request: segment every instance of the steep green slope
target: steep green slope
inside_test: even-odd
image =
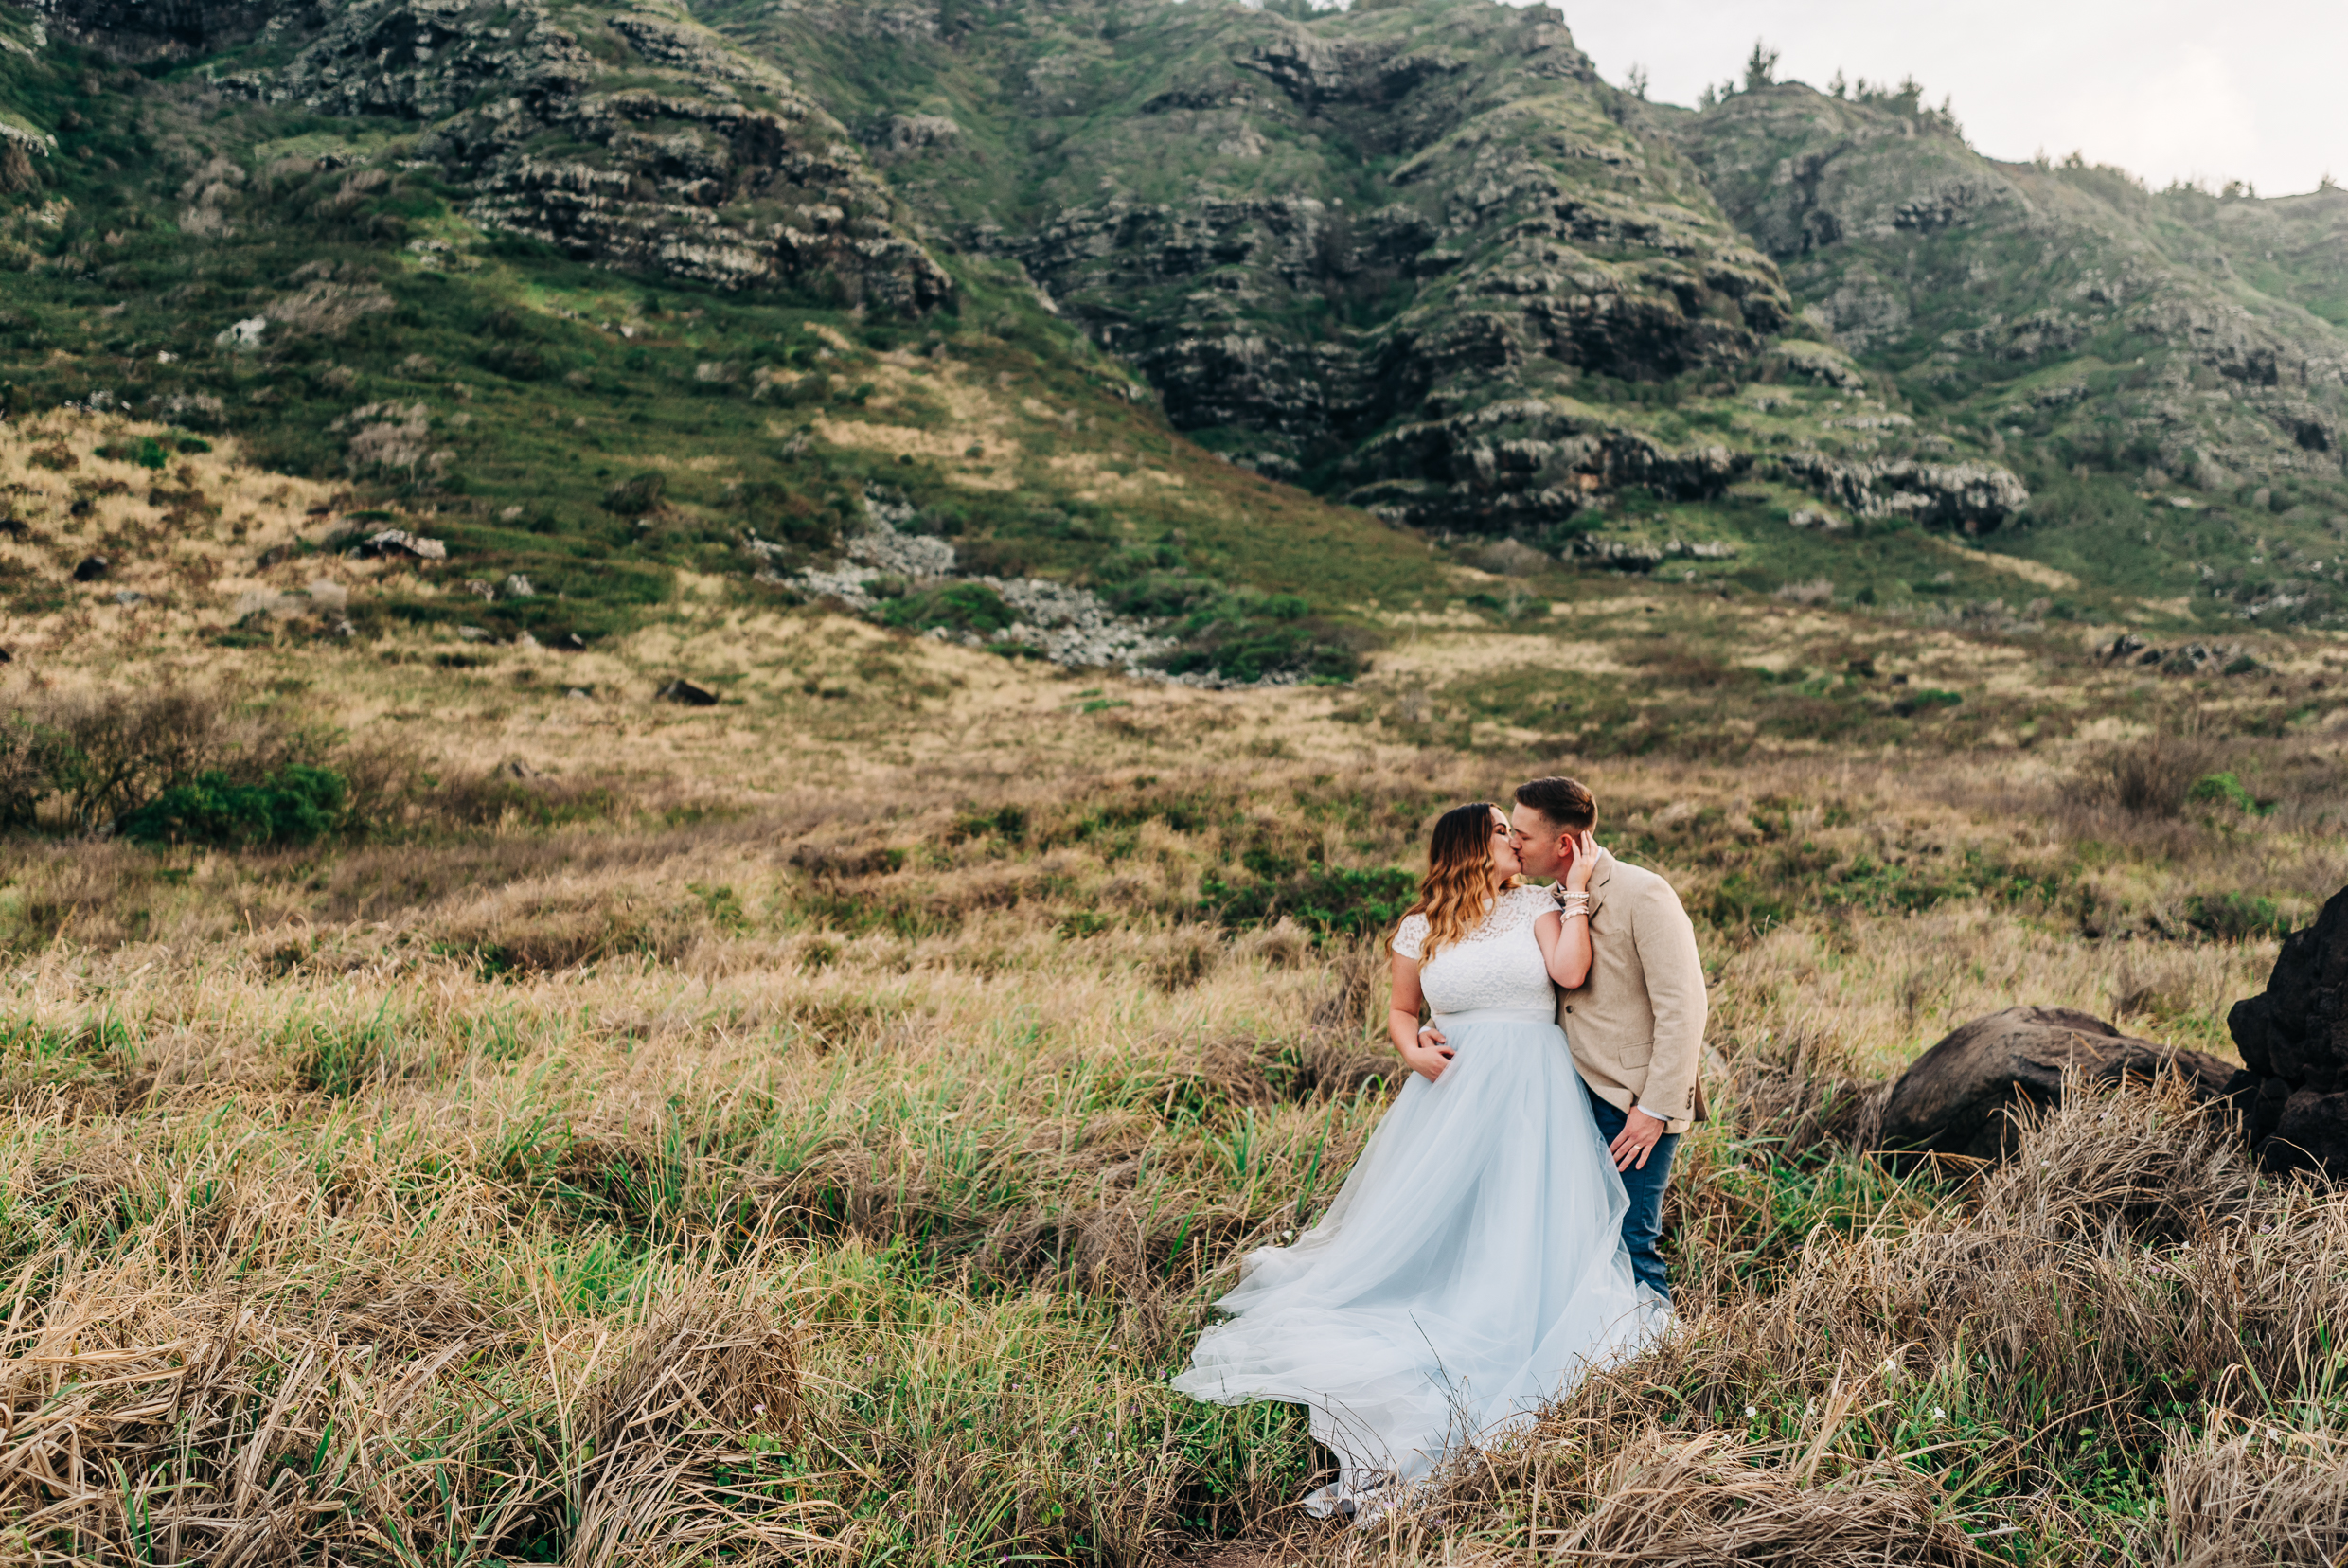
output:
[[[1911,408],[1983,437],[2032,487],[2031,529],[2010,544],[2054,565],[2158,596],[2192,594],[2209,610],[2334,625],[2348,608],[2340,553],[2348,514],[2341,454],[2348,445],[2348,334],[2325,317],[2341,299],[2348,195],[2334,189],[2281,202],[2217,198],[2188,190],[2155,193],[2108,168],[1994,164],[1909,98],[1857,103],[1788,83],[1734,94],[1707,112],[1651,111],[1689,151],[1727,210],[1781,265],[1808,324],[1892,379]]]
[[[1,375],[11,408],[109,407],[246,437],[270,462],[348,483],[348,511],[427,517],[480,579],[520,571],[561,597],[495,606],[501,629],[595,633],[640,615],[689,570],[763,596],[838,593],[865,613],[961,636],[1005,636],[1027,577],[1085,588],[1174,666],[1242,677],[1343,672],[1375,606],[1426,596],[1424,532],[1516,540],[1584,564],[2006,621],[1976,538],[2046,593],[2021,615],[2167,613],[2332,624],[2342,615],[2348,194],[2268,202],[2147,191],[2113,170],[1991,164],[1910,95],[1855,101],[1764,83],[1699,113],[1645,104],[1601,82],[1554,10],[1479,0],[1408,0],[1298,20],[1223,0],[326,0],[311,6],[45,0],[42,14],[1,10]],[[480,618],[420,592],[400,614]],[[897,549],[872,528],[947,541]]]
[[[1297,20],[1220,1],[981,6],[709,3],[698,13],[748,49],[778,62],[857,133],[936,248],[1016,259],[1067,315],[1149,380],[1177,425],[1239,462],[1436,533],[1508,534],[1587,562],[1774,587],[1836,561],[1841,591],[1890,602],[1941,597],[1948,563],[1919,530],[1990,531],[2017,514],[2026,491],[1972,432],[1918,429],[1829,344],[1774,337],[1790,326],[1789,301],[1772,265],[1734,231],[1673,141],[1596,75],[1553,10],[1472,0],[1423,0]],[[1825,521],[1829,532],[1919,533],[1854,557],[1796,522]]]
[[[2221,248],[2226,267],[2264,295],[2296,304],[2339,329],[2348,329],[2348,191],[2329,182],[2313,194],[2275,199],[2227,199],[2193,189],[2164,192],[2173,221],[2198,228]]]
[[[1632,127],[1552,11],[1445,0],[1296,21],[1230,4],[1098,4],[966,9],[956,18],[848,5],[703,7],[703,15],[769,58],[792,60],[875,149],[903,197],[939,231],[974,253],[1016,258],[1096,340],[1142,368],[1180,427],[1264,469],[1394,506],[1414,523],[1491,527],[1492,494],[1472,474],[1477,436],[1457,418],[1503,400],[1696,373],[1735,373],[1789,315],[1775,271],[1732,232],[1675,148]],[[1607,485],[1666,474],[1697,490],[1717,490],[1720,475],[1678,454],[1617,442]],[[1559,412],[1555,434],[1570,437],[1591,421]],[[1561,495],[1531,520],[1574,509]]]
[[[1168,624],[1178,665],[1241,676],[1347,668],[1349,633],[1321,613],[1416,590],[1424,548],[1368,519],[1269,486],[1176,438],[1128,374],[1049,313],[1005,262],[929,255],[844,132],[773,70],[677,14],[614,8],[460,9],[390,3],[178,43],[135,70],[13,13],[0,86],[40,143],[25,145],[0,239],[8,253],[0,373],[11,410],[72,405],[236,433],[275,466],[348,482],[344,517],[321,519],[322,545],[397,521],[450,544],[449,593],[420,581],[392,614],[594,638],[667,597],[679,570],[733,578],[744,595],[791,596],[796,571],[830,559],[882,508],[903,527],[952,540],[958,570],[1014,579],[1034,573],[1099,589],[1112,611]],[[1012,620],[988,590],[947,601],[916,592],[885,608],[898,624],[991,634]],[[488,604],[454,584],[517,572],[539,591]]]

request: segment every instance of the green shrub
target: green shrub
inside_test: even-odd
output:
[[[0,829],[51,829],[77,833],[100,829],[144,803],[216,771],[246,782],[263,779],[292,763],[318,761],[319,738],[288,729],[276,710],[243,708],[216,693],[167,686],[145,693],[44,693],[24,695],[0,722]]]
[[[886,599],[878,616],[884,625],[921,632],[935,627],[972,632],[990,636],[1012,625],[1018,618],[993,589],[976,582],[954,582]]]
[[[168,464],[169,454],[162,444],[151,437],[141,437],[134,440],[127,439],[110,442],[98,447],[95,453],[98,456],[117,461],[134,462],[149,469],[161,470]]]
[[[2205,896],[2197,895],[2188,899],[2184,912],[2187,925],[2216,940],[2241,941],[2271,936],[2279,938],[2288,933],[2291,922],[2281,914],[2273,899],[2236,893]]]
[[[177,786],[121,818],[117,828],[124,837],[144,844],[186,844],[230,847],[303,845],[313,842],[341,825],[348,791],[345,777],[333,770],[292,763],[273,776],[249,784],[240,784],[224,772],[209,771],[189,783]]]
[[[2240,782],[2236,775],[2228,772],[2205,775],[2193,784],[2187,795],[2189,802],[2229,807],[2248,814],[2260,814],[2260,804]]]
[[[1317,866],[1236,888],[1210,873],[1202,882],[1199,911],[1230,928],[1265,924],[1286,916],[1322,935],[1360,935],[1382,931],[1397,922],[1416,895],[1419,878],[1403,868],[1333,868]]]

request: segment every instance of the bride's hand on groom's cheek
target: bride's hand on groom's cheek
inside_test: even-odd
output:
[[[1574,835],[1569,842],[1572,859],[1564,877],[1565,885],[1572,891],[1587,891],[1604,851],[1596,844],[1592,833],[1586,830]]]

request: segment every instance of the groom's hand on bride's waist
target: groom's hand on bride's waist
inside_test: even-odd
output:
[[[1419,1040],[1422,1044],[1437,1047],[1442,1047],[1448,1045],[1447,1036],[1432,1022],[1421,1025],[1417,1032]]]

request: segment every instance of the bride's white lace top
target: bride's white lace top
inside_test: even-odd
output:
[[[1463,940],[1441,948],[1420,969],[1421,989],[1432,1011],[1439,1015],[1490,1007],[1547,1011],[1556,1007],[1555,993],[1533,929],[1539,915],[1556,909],[1548,888],[1522,886],[1504,892],[1480,926]],[[1394,952],[1405,957],[1419,958],[1430,928],[1423,914],[1406,916],[1391,944]]]

